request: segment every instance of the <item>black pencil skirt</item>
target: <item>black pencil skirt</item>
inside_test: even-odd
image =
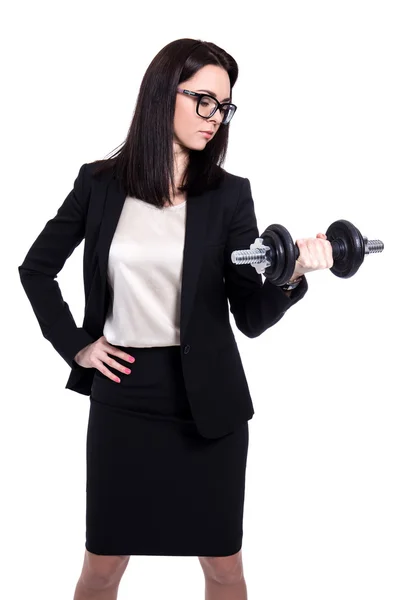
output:
[[[86,549],[93,553],[103,555],[167,555],[190,556],[228,556],[241,550],[243,531],[243,515],[248,439],[248,422],[243,423],[234,431],[220,438],[208,439],[200,435],[194,422],[184,385],[179,346],[141,348],[117,346],[136,358],[133,364],[116,357],[117,362],[132,369],[128,375],[108,366],[111,371],[120,377],[121,383],[116,383],[96,370],[91,391],[87,435],[86,520]]]

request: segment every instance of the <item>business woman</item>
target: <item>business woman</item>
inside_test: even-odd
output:
[[[197,556],[205,574],[206,600],[247,599],[241,551],[246,462],[248,445],[248,421],[254,413],[249,389],[229,319],[229,306],[238,328],[249,337],[256,337],[275,324],[309,289],[304,273],[333,266],[331,246],[322,232],[314,239],[296,240],[301,251],[289,285],[278,287],[263,279],[251,265],[233,265],[231,251],[248,247],[259,235],[249,180],[229,173],[220,166],[226,154],[230,124],[237,107],[232,103],[232,90],[239,72],[234,58],[215,44],[184,38],[166,45],[150,63],[141,85],[135,113],[123,147],[111,158],[83,164],[68,196],[30,248],[18,272],[43,334],[72,369],[65,387],[90,397],[87,441],[86,538],[84,560],[74,599],[114,599],[131,554]],[[83,326],[78,328],[56,282],[56,275],[83,238],[85,303]]]

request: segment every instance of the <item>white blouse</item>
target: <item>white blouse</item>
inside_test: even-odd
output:
[[[186,201],[175,206],[166,206],[161,209],[135,197],[127,196],[111,243],[108,262],[107,277],[111,299],[110,305],[102,333],[110,344],[131,347],[144,347],[180,345],[180,307],[183,257],[186,217]]]

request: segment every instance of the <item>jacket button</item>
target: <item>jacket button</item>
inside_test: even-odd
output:
[[[184,350],[184,354],[188,354],[188,353],[190,350],[190,345],[185,345]]]

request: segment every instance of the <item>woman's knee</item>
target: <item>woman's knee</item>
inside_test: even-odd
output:
[[[100,590],[118,586],[131,556],[117,555],[97,555],[85,549],[84,562],[81,575],[80,580],[84,587],[88,589]]]
[[[235,554],[227,556],[209,557],[204,557],[202,556],[198,557],[204,573],[205,577],[223,584],[231,584],[236,583],[242,580],[244,576],[243,571],[242,552],[241,550]]]

